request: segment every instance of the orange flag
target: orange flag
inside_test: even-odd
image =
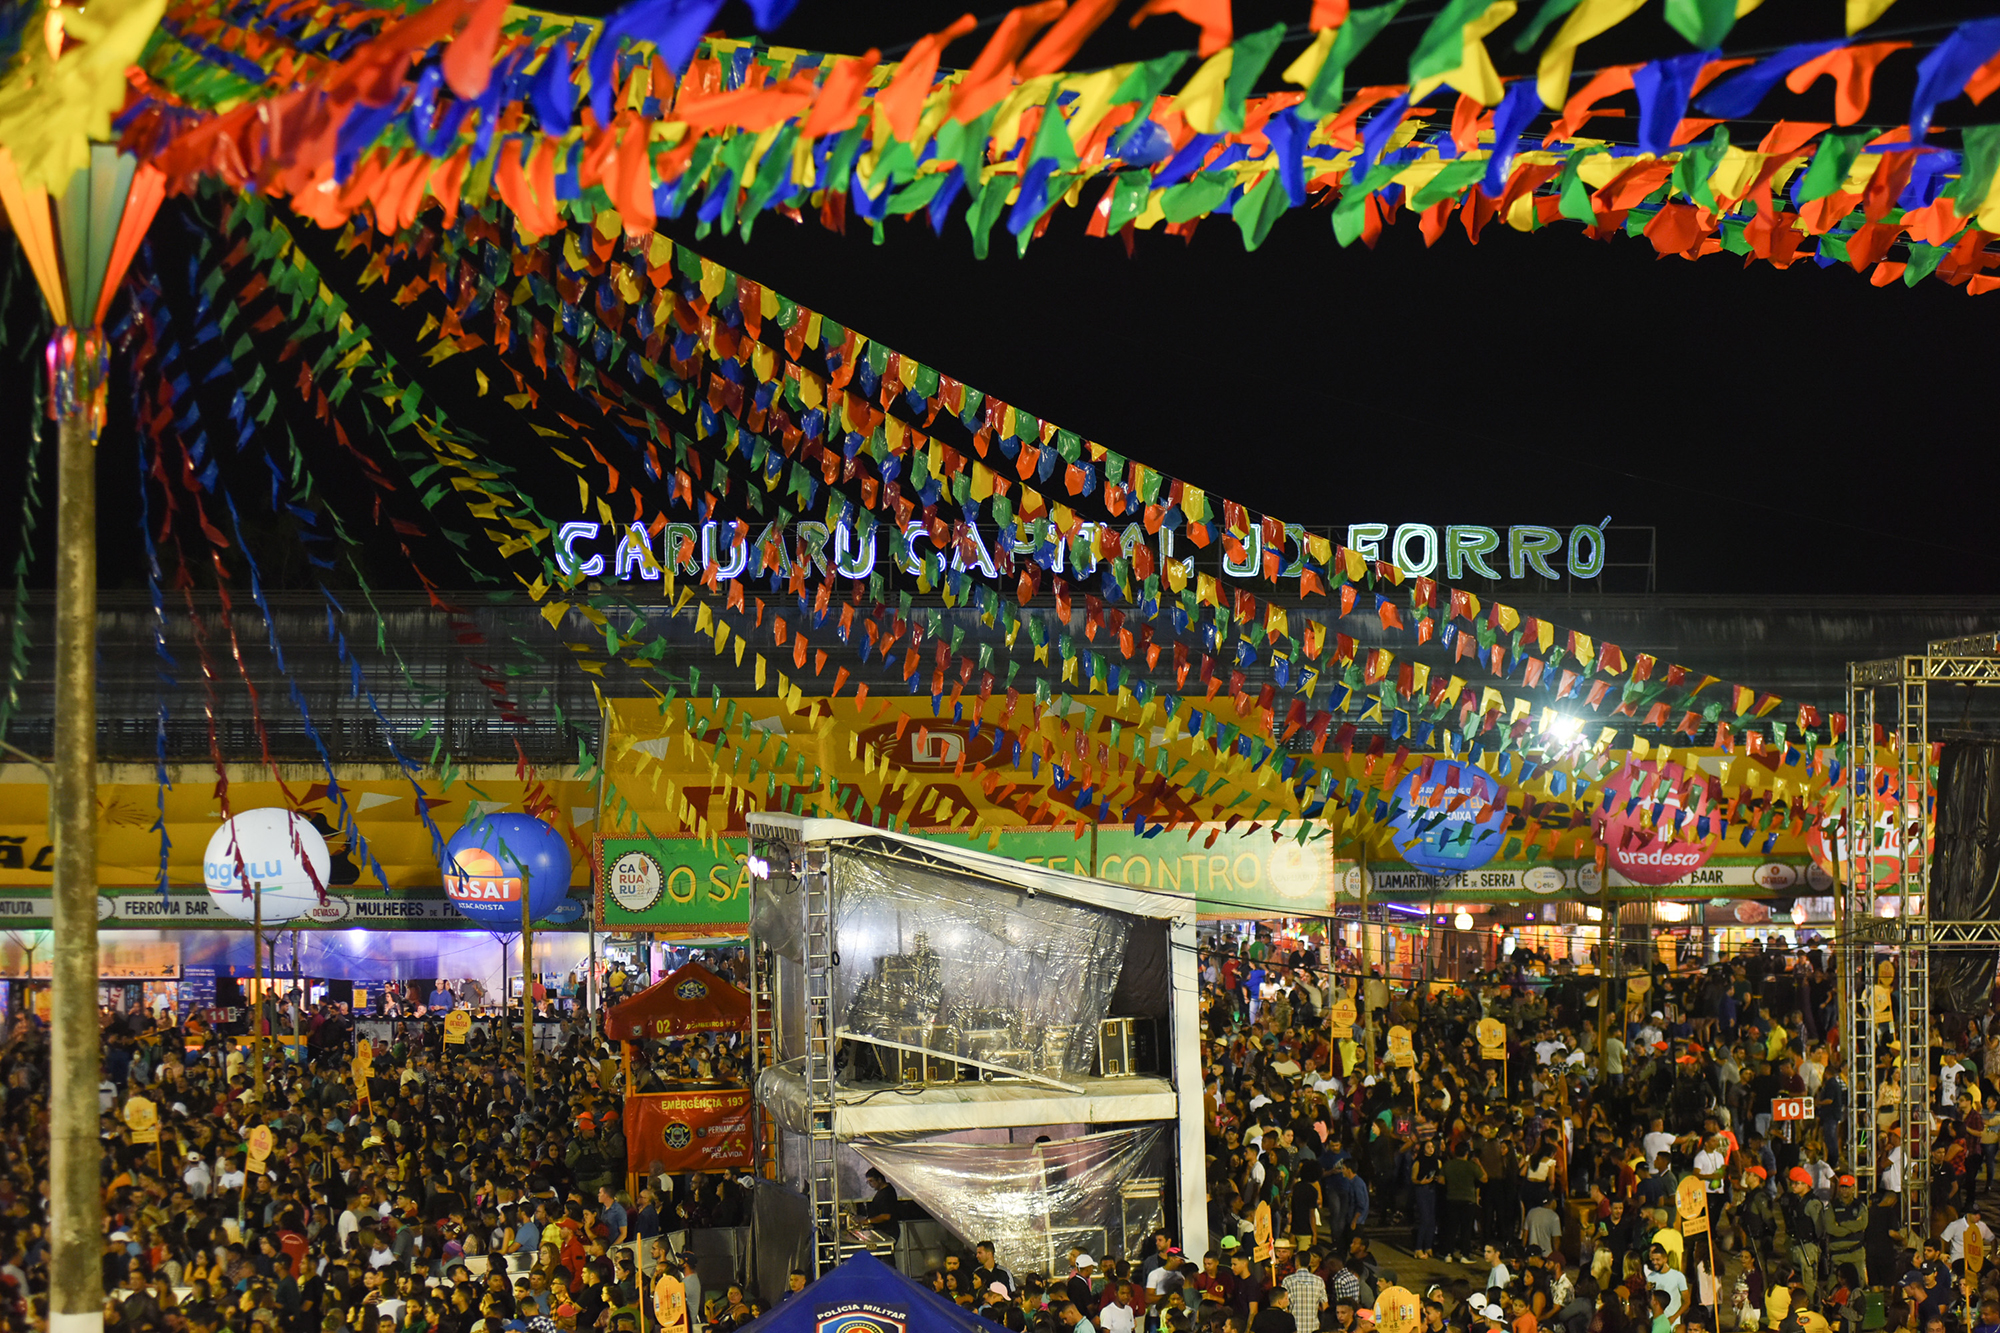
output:
[[[966,13],[939,33],[929,34],[920,39],[900,64],[897,72],[875,98],[876,105],[887,118],[892,133],[899,139],[908,139],[915,132],[924,102],[930,94],[943,50],[954,41],[978,27],[977,19]]]
[[[1797,67],[1786,77],[1786,85],[1793,93],[1802,93],[1822,75],[1830,75],[1836,80],[1836,122],[1843,126],[1855,124],[1866,111],[1870,98],[1873,76],[1881,61],[1894,51],[1909,48],[1910,42],[1887,41],[1839,48]]]
[[[810,115],[802,127],[800,135],[808,140],[847,130],[859,116],[862,98],[880,58],[879,51],[871,49],[862,56],[842,59],[830,73]]]
[[[1201,28],[1202,34],[1198,49],[1198,55],[1204,59],[1228,47],[1233,39],[1233,24],[1229,0],[1150,0],[1132,17],[1131,26],[1136,28],[1145,18],[1164,13],[1176,14]]]
[[[1018,75],[1025,80],[1064,69],[1083,43],[1110,16],[1118,0],[1077,0],[1018,65]]]
[[[1044,27],[1062,15],[1066,7],[1065,0],[1039,0],[1039,3],[1012,9],[1000,20],[988,42],[955,91],[951,103],[951,115],[959,122],[969,122],[1008,94],[1014,85],[1016,60],[1029,41]]]

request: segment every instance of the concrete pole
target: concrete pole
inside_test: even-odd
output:
[[[96,450],[84,403],[60,416],[57,534],[55,740],[51,801],[55,836],[52,973],[50,1333],[102,1333],[104,1204],[101,1197],[98,1090],[101,1060],[98,1006],[95,671],[97,587],[95,488]]]

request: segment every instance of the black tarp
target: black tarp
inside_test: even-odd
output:
[[[1927,908],[1932,919],[1950,921],[1991,920],[2000,901],[2000,740],[1947,740],[1942,753],[1936,801],[1936,833]],[[1939,1012],[1980,1013],[1987,1008],[1995,970],[1994,953],[1983,950],[1936,952],[1932,958],[1932,1000]]]

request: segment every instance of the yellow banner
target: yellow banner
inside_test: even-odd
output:
[[[446,839],[476,813],[522,810],[527,800],[571,840],[575,885],[587,884],[590,843],[596,800],[594,784],[560,778],[524,783],[512,766],[470,770],[449,788],[429,774],[415,787],[393,769],[358,766],[341,782],[347,805],[392,888],[434,887],[442,882],[434,848],[418,802]],[[168,876],[171,887],[198,888],[203,884],[202,855],[223,818],[214,769],[185,766],[170,769],[171,785],[162,790],[146,766],[104,766],[98,790],[99,885],[106,888],[157,885],[162,818],[169,839]],[[48,790],[38,771],[27,765],[0,765],[0,887],[53,886],[53,853],[48,833]],[[360,872],[360,889],[375,887],[374,871],[339,829],[342,815],[322,769],[280,766],[281,785],[267,769],[231,765],[227,793],[232,814],[265,807],[291,808],[320,818],[338,869],[342,853]]]

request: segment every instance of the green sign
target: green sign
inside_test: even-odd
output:
[[[1206,915],[1325,915],[1333,909],[1337,871],[1326,839],[1302,846],[1289,837],[1274,843],[1269,836],[1221,832],[1209,843],[1213,826],[1202,828],[1191,841],[1184,830],[1168,830],[1148,839],[1123,826],[1101,826],[1080,840],[1068,831],[1032,828],[1000,830],[997,854],[1025,864],[1187,897]],[[747,926],[751,883],[746,839],[724,839],[722,857],[693,837],[605,837],[598,839],[598,926],[608,930],[741,931]],[[989,851],[987,835],[935,834],[937,842]]]
[[[1268,834],[1218,832],[1219,826],[1203,826],[1190,840],[1185,830],[1169,829],[1145,838],[1127,825],[1103,825],[1079,840],[1071,832],[1048,829],[1001,830],[998,854],[1024,863],[1192,898],[1203,915],[1326,915],[1333,907],[1336,879],[1329,838],[1303,845],[1288,837],[1274,843]],[[987,851],[987,839],[952,835],[938,839]]]
[[[608,930],[740,933],[748,927],[751,883],[746,840],[725,838],[721,855],[694,837],[600,837],[597,841],[597,925]]]

